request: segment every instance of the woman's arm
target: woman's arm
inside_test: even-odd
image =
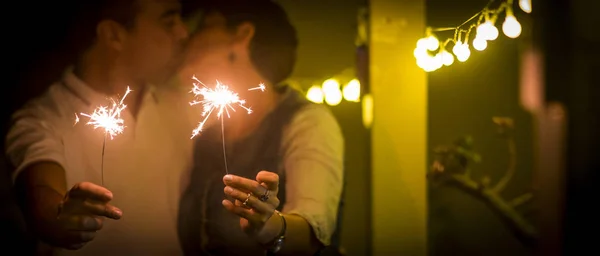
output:
[[[324,107],[317,105],[311,105],[301,109],[285,131],[283,139],[284,157],[284,166],[286,173],[286,201],[282,211],[286,222],[285,240],[279,254],[284,255],[294,254],[313,255],[324,246],[329,244],[337,222],[337,213],[343,185],[343,166],[344,144],[342,133],[337,122],[332,114]],[[274,214],[268,222],[264,230],[274,240],[282,229],[282,222],[280,217]]]

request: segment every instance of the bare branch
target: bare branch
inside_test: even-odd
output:
[[[507,117],[493,117],[492,120],[497,128],[497,133],[506,139],[508,145],[509,161],[507,169],[505,173],[501,179],[497,184],[494,189],[495,191],[499,193],[503,190],[513,177],[516,170],[516,148],[515,141],[513,136],[514,124],[514,119]]]
[[[531,193],[526,193],[512,200],[509,204],[511,207],[515,208],[525,203],[530,201],[533,197],[533,194]]]
[[[508,142],[509,162],[507,170],[505,174],[502,178],[497,184],[494,189],[497,193],[501,193],[510,181],[514,175],[516,171],[516,147],[514,138],[510,135],[507,140]]]
[[[534,226],[532,225],[517,212],[512,205],[506,202],[495,190],[487,188],[467,177],[459,174],[455,174],[445,178],[447,183],[452,185],[471,195],[484,201],[493,212],[499,216],[509,229],[524,245],[532,247],[536,244],[537,238],[537,232]]]
[[[508,145],[509,161],[507,169],[504,175],[495,186],[490,186],[491,180],[488,176],[484,176],[480,182],[473,180],[470,176],[470,171],[469,164],[480,161],[481,157],[473,150],[473,139],[469,136],[462,137],[455,141],[452,145],[444,146],[439,146],[434,149],[435,158],[427,176],[433,185],[446,185],[453,186],[474,197],[484,202],[502,221],[515,236],[518,239],[526,246],[531,247],[535,246],[538,236],[536,228],[523,217],[515,208],[532,199],[532,194],[528,193],[514,199],[509,202],[501,196],[501,193],[513,177],[516,171],[517,161],[515,140],[513,134],[514,126],[514,122],[511,118],[503,117],[494,117],[493,121],[496,125],[498,129],[498,133],[506,139]]]

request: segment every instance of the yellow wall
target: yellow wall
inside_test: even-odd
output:
[[[426,255],[426,212],[427,124],[427,86],[426,75],[415,63],[413,51],[419,38],[423,37],[425,22],[425,0],[370,0],[371,11],[370,74],[371,91],[374,101],[374,121],[372,129],[372,233],[373,255]]]

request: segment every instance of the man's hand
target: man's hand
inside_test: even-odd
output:
[[[65,198],[59,207],[57,218],[58,233],[55,241],[63,248],[74,250],[79,249],[95,238],[96,232],[102,228],[104,216],[116,220],[120,219],[122,215],[121,210],[109,204],[113,196],[111,192],[105,188],[88,182],[83,182],[77,184],[67,192]]]

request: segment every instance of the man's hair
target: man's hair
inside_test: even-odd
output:
[[[217,13],[223,15],[226,20],[228,28],[235,29],[242,23],[247,22],[253,24],[255,28],[255,32],[250,44],[250,58],[253,64],[261,75],[270,81],[274,85],[278,85],[290,76],[294,68],[298,43],[296,30],[290,21],[286,13],[280,5],[270,0],[203,0],[199,8],[204,14]]]
[[[97,25],[104,20],[112,20],[124,26],[125,28],[130,29],[134,27],[137,14],[140,9],[139,0],[70,0],[71,6],[73,13],[73,17],[69,31],[69,35],[66,44],[70,47],[70,52],[79,57],[93,45],[96,41]]]

